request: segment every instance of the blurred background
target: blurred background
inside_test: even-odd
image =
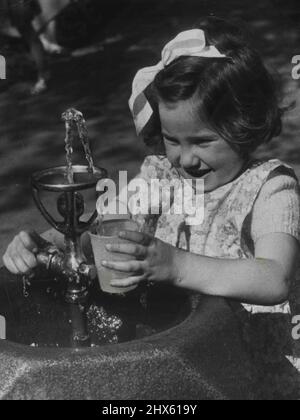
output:
[[[181,30],[185,30],[196,23],[198,18],[210,14],[228,18],[232,17],[241,19],[252,29],[255,44],[262,54],[268,67],[282,83],[283,103],[294,107],[286,114],[283,134],[267,147],[259,150],[258,156],[280,158],[293,166],[300,178],[300,107],[300,82],[292,79],[292,57],[300,54],[300,5],[298,0],[225,0],[39,0],[39,10],[32,10],[31,18],[38,38],[33,38],[20,23],[7,9],[7,3],[11,5],[19,0],[0,0],[0,52],[7,60],[7,80],[0,80],[0,253],[1,257],[8,243],[20,229],[33,228],[40,232],[49,228],[35,207],[31,195],[29,178],[32,172],[52,166],[63,165],[65,161],[64,146],[64,126],[60,118],[62,112],[72,106],[83,112],[87,121],[96,165],[107,169],[115,180],[119,170],[128,170],[130,176],[134,176],[148,150],[137,140],[127,103],[130,95],[132,79],[139,68],[154,64],[159,60],[162,47]],[[83,155],[79,143],[75,148],[74,162],[83,162]],[[89,196],[88,208],[93,209],[95,197]],[[48,196],[47,204],[51,210],[54,205],[54,199]],[[39,57],[41,45],[43,57]],[[41,71],[38,60],[42,60]],[[28,1],[22,1],[27,6]]]

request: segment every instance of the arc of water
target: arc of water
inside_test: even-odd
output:
[[[78,135],[84,149],[86,159],[88,163],[89,172],[94,174],[95,170],[94,163],[91,151],[86,122],[81,112],[72,108],[63,113],[62,118],[65,121],[66,131],[65,145],[67,165],[67,177],[69,183],[74,183],[74,178],[72,157],[73,153],[74,130],[77,128]]]
[[[72,133],[73,131],[71,122],[66,120],[65,123],[66,130],[65,147],[66,152],[67,170],[67,176],[69,184],[73,184],[74,182],[73,163],[72,164],[73,146],[73,137]]]
[[[90,147],[89,137],[88,136],[88,132],[85,119],[84,119],[82,113],[80,117],[76,122],[79,136],[79,137],[83,146],[85,154],[85,157],[88,163],[90,173],[94,174],[95,170],[94,163]]]

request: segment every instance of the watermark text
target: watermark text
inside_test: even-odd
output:
[[[300,340],[300,315],[296,316],[294,316],[292,320],[292,323],[294,326],[292,330],[292,335],[293,339],[297,341]]]
[[[133,216],[142,215],[184,215],[186,223],[191,226],[201,225],[204,220],[204,179],[198,179],[197,180],[187,179],[182,180],[178,179],[168,180],[152,179],[148,181],[142,178],[136,178],[128,183],[128,176],[126,171],[119,172],[119,190],[113,180],[109,179],[100,180],[97,186],[97,191],[102,193],[97,202],[97,211],[100,216],[111,215],[120,215],[125,214],[128,210]],[[121,203],[124,208],[119,208]]]
[[[1,316],[0,317],[0,340],[5,340],[6,338],[6,321],[5,317]]]
[[[2,80],[6,80],[6,60],[4,56],[0,55],[0,79]]]
[[[295,80],[300,80],[300,55],[297,55],[292,58],[292,63],[294,66],[292,70],[292,78]]]

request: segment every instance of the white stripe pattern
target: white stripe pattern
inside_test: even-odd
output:
[[[138,136],[140,134],[145,126],[149,121],[153,113],[153,111],[149,102],[141,109],[135,109],[135,106],[140,95],[142,95],[146,88],[152,83],[159,72],[169,65],[176,59],[183,56],[191,56],[209,58],[226,58],[226,55],[221,54],[215,46],[207,46],[204,31],[199,29],[190,30],[182,32],[165,46],[162,52],[162,60],[155,66],[147,67],[138,71],[134,79],[132,87],[132,94],[129,102],[129,106],[133,116]]]

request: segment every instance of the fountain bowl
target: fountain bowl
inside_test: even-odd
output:
[[[67,167],[63,166],[42,170],[32,175],[32,185],[39,190],[43,190],[53,192],[77,192],[93,188],[97,185],[98,181],[107,177],[107,172],[105,169],[95,168],[93,174],[90,173],[88,167],[83,165],[74,165],[72,168],[74,175],[74,183],[70,184],[67,178]]]
[[[254,399],[253,385],[255,376],[240,337],[240,326],[229,302],[223,299],[206,297],[183,292],[182,305],[178,299],[178,306],[186,305],[187,311],[183,319],[164,330],[145,337],[126,342],[80,349],[62,348],[33,347],[7,340],[0,340],[0,400],[118,400],[234,400]],[[0,285],[16,284],[16,277],[8,273],[6,269],[0,269]],[[168,295],[172,298],[172,289]],[[182,308],[178,307],[179,313]]]

